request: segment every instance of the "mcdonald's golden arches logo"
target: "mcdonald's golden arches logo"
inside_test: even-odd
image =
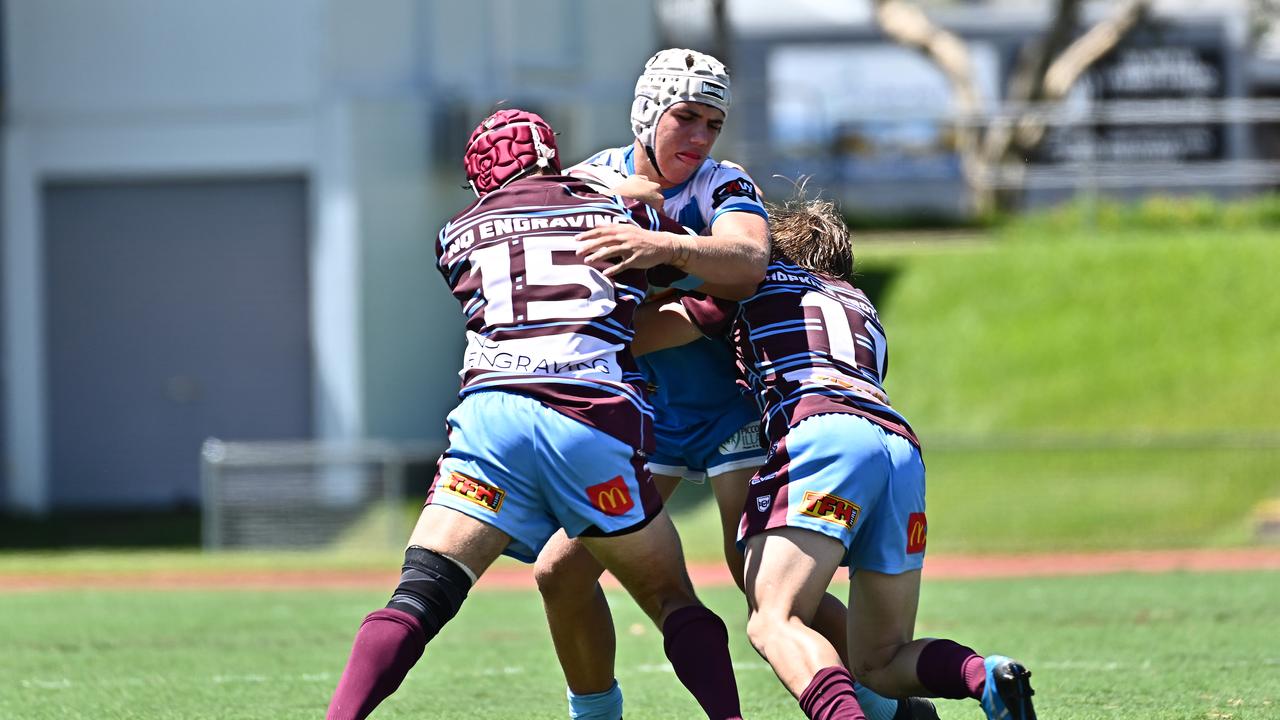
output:
[[[922,552],[925,550],[927,541],[927,521],[926,514],[922,512],[920,513],[910,513],[908,518],[907,529],[907,547],[906,549],[909,554]]]
[[[607,482],[587,487],[586,491],[589,499],[593,506],[607,515],[614,516],[624,515],[636,505],[622,476],[617,476]]]

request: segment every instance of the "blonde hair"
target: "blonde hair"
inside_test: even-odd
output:
[[[782,256],[807,270],[839,279],[848,279],[853,275],[854,261],[849,231],[841,213],[832,201],[805,198],[804,183],[797,185],[796,195],[781,205],[769,203],[768,208],[773,254],[775,258]]]

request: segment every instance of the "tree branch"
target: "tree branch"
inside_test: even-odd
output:
[[[974,80],[973,67],[967,46],[958,36],[934,24],[919,7],[904,0],[874,0],[876,18],[882,30],[898,43],[914,48],[928,57],[946,76],[955,93],[956,110],[966,118],[955,127],[956,149],[961,160],[962,170],[971,186],[981,185],[984,175],[979,150],[981,129],[971,120],[983,112],[983,103]]]
[[[1045,75],[1045,99],[1062,99],[1087,68],[1120,43],[1145,15],[1149,8],[1150,0],[1128,0],[1114,15],[1095,26],[1069,46],[1049,67]]]
[[[973,113],[981,109],[982,102],[974,82],[972,64],[967,47],[958,36],[934,24],[919,7],[903,0],[875,0],[875,14],[880,26],[884,32],[899,43],[915,48],[929,57],[943,72],[956,90],[959,108],[962,112]]]
[[[1066,48],[1050,65],[1045,73],[1043,99],[1051,101],[1061,100],[1089,67],[1117,46],[1123,39],[1145,16],[1149,9],[1150,0],[1128,0],[1112,16],[1100,22]],[[1045,130],[1044,123],[1033,117],[1019,118],[1017,141],[1024,147],[1031,147],[1038,143],[1043,136]]]

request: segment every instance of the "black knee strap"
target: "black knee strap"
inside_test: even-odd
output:
[[[408,613],[419,620],[429,641],[456,614],[466,597],[471,585],[470,577],[457,563],[434,551],[413,545],[406,550],[400,581],[387,606]]]

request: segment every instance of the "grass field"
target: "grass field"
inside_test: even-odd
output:
[[[19,720],[320,718],[361,616],[386,600],[383,592],[102,592],[87,588],[81,592],[0,594],[0,718]],[[1280,652],[1274,629],[1280,626],[1280,573],[1125,575],[1079,578],[925,583],[919,634],[949,636],[978,648],[1018,655],[1033,669],[1040,716],[1046,720],[1264,719],[1276,717],[1280,704]],[[399,692],[375,716],[386,719],[503,718],[565,718],[561,680],[534,592],[478,591],[429,649]],[[618,676],[625,687],[630,720],[698,717],[696,707],[666,668],[659,636],[627,599],[613,595],[619,634]],[[729,621],[744,708],[749,718],[799,718],[802,714],[741,634],[742,606],[736,590],[704,589],[703,598]],[[981,718],[976,703],[943,702],[944,719]]]
[[[889,392],[923,437],[929,473],[930,553],[1009,552],[1225,547],[1255,544],[1255,511],[1280,493],[1280,292],[1279,199],[1255,207],[1152,203],[1130,210],[1105,205],[1016,221],[977,241],[857,245],[867,282],[873,284],[892,344]],[[384,603],[388,591],[107,591],[88,587],[54,592],[0,592],[0,720],[97,719],[320,718],[361,616]],[[1280,717],[1280,572],[1143,575],[930,582],[926,573],[919,634],[949,636],[980,649],[1016,655],[1033,669],[1042,720],[1248,720]],[[537,596],[529,591],[478,590],[377,718],[561,718],[566,716],[562,685]],[[0,518],[0,548],[142,544],[170,548],[161,552],[0,553],[0,574],[53,574],[393,567],[399,554],[386,548],[343,554],[199,554],[197,515],[189,512],[170,516],[65,516],[49,522]],[[698,717],[696,707],[667,670],[659,636],[625,597],[613,594],[619,637],[618,673],[628,698],[628,720]],[[730,622],[744,708],[749,718],[800,718],[798,707],[744,640],[742,599],[732,588],[708,588],[701,595]],[[719,529],[706,488],[685,487],[671,505],[690,560],[719,562]],[[975,704],[942,704],[945,720],[982,717]]]
[[[992,242],[876,245],[859,250],[861,266],[882,285],[878,301],[890,340],[889,393],[925,438],[944,436],[983,437],[1051,433],[1106,439],[1119,435],[1214,435],[1280,431],[1280,385],[1272,380],[1280,361],[1280,293],[1275,293],[1275,278],[1280,276],[1280,249],[1275,228],[1118,231],[1050,228],[1030,222],[1011,226]]]

